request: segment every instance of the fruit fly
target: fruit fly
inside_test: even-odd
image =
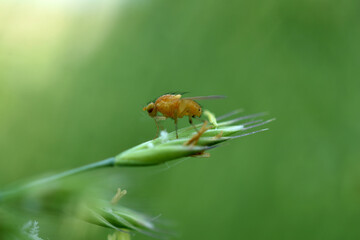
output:
[[[154,102],[149,103],[143,110],[148,112],[149,116],[153,118],[155,122],[157,129],[157,138],[159,130],[158,121],[163,120],[170,118],[174,119],[175,125],[176,134],[176,138],[178,138],[177,125],[178,118],[183,118],[184,116],[188,116],[189,122],[196,130],[196,128],[193,124],[192,119],[196,117],[201,117],[202,111],[201,106],[194,100],[224,98],[224,96],[215,95],[213,96],[189,97],[182,98],[182,94],[167,94],[161,96]],[[164,116],[157,116],[158,112]]]

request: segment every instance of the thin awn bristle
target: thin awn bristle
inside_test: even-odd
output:
[[[218,121],[225,119],[239,113],[243,112],[243,109],[237,109],[231,112],[218,117],[215,119]]]
[[[263,113],[258,113],[254,114],[241,117],[231,120],[224,122],[219,123],[219,125],[229,125],[237,122],[243,120],[247,119],[254,118],[268,114],[265,112],[261,112]]]
[[[261,119],[259,120],[258,120],[247,122],[241,125],[243,126],[252,125],[250,124],[258,123],[264,121]]]
[[[230,137],[229,138],[233,139],[242,137],[250,135],[261,132],[269,130],[270,129],[266,128],[264,129],[263,129],[255,131],[252,132],[239,135]]]
[[[243,129],[244,131],[249,129],[264,125],[265,124],[266,124],[275,120],[275,118],[271,118],[273,119],[270,119],[266,121],[253,125],[252,125],[248,127]]]

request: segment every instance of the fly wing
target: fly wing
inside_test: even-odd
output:
[[[183,99],[196,100],[211,99],[221,99],[226,98],[226,96],[220,95],[211,95],[209,96],[203,96],[189,97],[181,98]]]

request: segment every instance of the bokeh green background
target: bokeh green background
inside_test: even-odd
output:
[[[358,239],[360,235],[360,152],[359,148],[360,60],[360,1],[285,0],[255,1],[184,0],[180,1],[153,0],[115,1],[52,1],[32,0],[24,2],[7,0],[0,3],[0,185],[4,186],[18,180],[44,173],[60,171],[103,159],[154,137],[155,129],[153,121],[142,112],[142,107],[149,101],[166,92],[179,91],[191,92],[188,96],[222,94],[228,99],[202,102],[203,106],[220,115],[238,108],[246,109],[244,114],[266,111],[278,119],[269,126],[271,131],[240,139],[212,151],[209,159],[187,159],[176,165],[131,169],[111,169],[87,175],[94,180],[109,177],[116,179],[113,185],[128,189],[127,204],[132,208],[153,214],[161,213],[163,219],[172,220],[171,228],[178,232],[181,239]],[[46,239],[77,239],[76,229],[69,228],[68,218],[55,217],[50,221],[39,219],[41,235]],[[107,230],[83,222],[81,239],[106,239]],[[167,128],[173,130],[173,124],[168,119]],[[134,239],[149,239],[138,234]]]

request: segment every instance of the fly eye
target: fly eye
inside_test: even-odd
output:
[[[201,110],[199,107],[198,111],[200,112]]]
[[[153,108],[149,108],[151,109],[148,109],[148,113],[151,113],[153,110]]]

